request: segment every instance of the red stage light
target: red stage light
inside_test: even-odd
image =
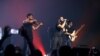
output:
[[[37,30],[35,31],[33,31],[33,36],[34,38],[33,43],[35,47],[41,51],[43,56],[46,54],[44,47],[39,34]]]

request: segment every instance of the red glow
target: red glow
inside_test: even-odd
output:
[[[42,52],[42,55],[45,55],[45,52],[41,39],[37,30],[35,30],[34,32],[33,30],[33,35],[34,39],[33,42],[34,46]]]

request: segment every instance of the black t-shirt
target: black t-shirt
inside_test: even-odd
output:
[[[32,29],[32,25],[34,24],[30,23],[26,22],[28,23],[23,23],[23,27],[26,32],[28,36],[28,38],[31,42],[33,39]]]

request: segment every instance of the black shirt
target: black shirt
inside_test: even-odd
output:
[[[33,24],[28,22],[27,23],[23,23],[23,27],[27,34],[29,40],[32,41],[33,40],[32,27]]]

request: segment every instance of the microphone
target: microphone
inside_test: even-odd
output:
[[[64,21],[67,21],[67,19],[64,19]]]

